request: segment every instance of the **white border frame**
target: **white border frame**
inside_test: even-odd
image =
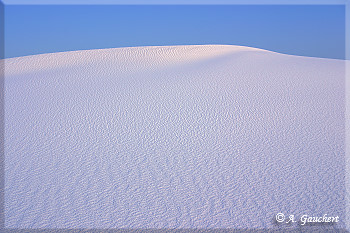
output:
[[[345,6],[345,86],[345,160],[346,164],[345,171],[345,188],[346,192],[345,194],[346,208],[345,206],[346,214],[346,229],[350,231],[350,60],[350,0],[162,0],[86,0],[0,0],[4,5],[5,7],[9,5],[341,5]],[[4,210],[4,206],[0,207],[5,211]],[[0,175],[4,177],[4,173]],[[4,195],[4,191],[3,189],[2,195]]]

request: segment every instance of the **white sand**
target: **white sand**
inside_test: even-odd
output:
[[[331,227],[341,228],[345,226],[345,202],[344,198],[345,166],[344,160],[345,62],[340,60],[300,57],[280,54],[258,49],[237,46],[209,45],[205,46],[178,46],[123,48],[57,53],[6,59],[5,103],[5,225],[9,228],[278,228],[273,221],[276,213],[293,214],[298,220],[303,214],[339,216],[340,222]]]

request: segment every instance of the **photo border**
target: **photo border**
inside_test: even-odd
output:
[[[265,232],[301,232],[315,232],[316,229],[311,228],[283,228],[279,229],[278,227],[269,229],[68,229],[51,228],[45,229],[19,229],[5,228],[5,153],[4,149],[5,133],[4,110],[5,112],[4,101],[4,90],[5,68],[4,60],[5,56],[5,7],[9,5],[341,5],[345,6],[345,101],[345,174],[345,200],[346,204],[345,208],[346,212],[345,218],[346,229],[337,229],[337,232],[348,232],[350,229],[350,60],[350,0],[162,0],[81,0],[0,0],[0,232],[11,232],[15,233],[22,232],[70,232],[151,232],[204,232]]]

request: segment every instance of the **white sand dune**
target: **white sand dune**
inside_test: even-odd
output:
[[[122,48],[57,53],[5,59],[5,225],[9,228],[284,228],[286,224],[276,225],[274,221],[276,213],[293,214],[298,220],[302,215],[319,216],[339,216],[340,222],[334,225],[318,225],[310,228],[343,228],[345,224],[345,166],[344,162],[345,61],[284,55],[259,49],[238,46],[209,45],[205,46],[177,46]],[[295,223],[288,227],[300,227]]]

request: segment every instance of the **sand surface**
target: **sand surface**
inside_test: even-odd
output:
[[[7,228],[276,228],[274,221],[276,213],[293,214],[297,219],[305,214],[313,216],[340,216],[340,222],[330,227],[343,228],[345,217],[345,165],[344,161],[345,139],[345,62],[341,60],[301,57],[281,54],[254,48],[224,45],[207,45],[203,46],[173,46],[122,48],[56,53],[5,59],[5,223]]]

